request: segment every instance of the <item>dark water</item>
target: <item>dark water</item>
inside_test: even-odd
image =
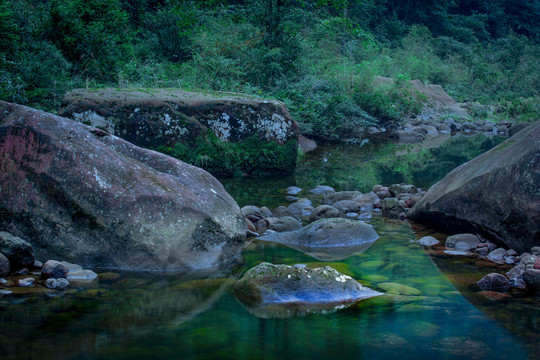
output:
[[[0,359],[6,359],[259,359],[317,359],[340,358],[369,359],[532,359],[538,356],[539,332],[539,300],[523,294],[492,301],[474,292],[467,286],[489,272],[505,270],[478,268],[473,258],[451,258],[435,249],[428,253],[413,240],[428,233],[444,240],[444,235],[407,222],[392,221],[375,215],[368,221],[381,236],[368,250],[339,262],[327,263],[281,245],[255,241],[246,248],[243,258],[245,265],[226,268],[211,276],[203,272],[183,276],[127,273],[119,274],[102,272],[99,283],[73,286],[61,296],[52,297],[44,293],[31,296],[7,295],[0,299]],[[326,313],[296,315],[280,313],[278,318],[269,318],[267,314],[253,313],[236,300],[231,291],[235,278],[260,261],[289,264],[302,263],[312,266],[329,265],[374,289],[380,289],[378,284],[392,282],[407,286],[397,293],[365,300],[351,307]],[[283,202],[282,188],[295,184],[305,187],[325,183],[343,189],[357,188],[364,180],[356,178],[364,175],[349,162],[322,169],[315,168],[311,176],[308,169],[327,158],[326,165],[333,158],[377,159],[377,152],[353,154],[353,148],[325,149],[306,158],[294,178],[227,182],[226,187],[243,203],[274,206]],[[370,176],[381,176],[374,182],[391,183],[399,173],[385,170],[384,164],[391,160],[385,159]]]

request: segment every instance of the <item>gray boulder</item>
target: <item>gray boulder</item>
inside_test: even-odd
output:
[[[402,204],[395,198],[384,198],[386,199],[382,199],[380,203],[380,207],[382,211],[382,215],[386,217],[393,218],[398,218],[402,213],[406,212],[406,210]]]
[[[274,221],[270,224],[269,229],[279,232],[284,232],[296,230],[302,228],[302,224],[296,219],[292,217],[286,216],[287,217],[282,217]]]
[[[515,135],[522,130],[526,128],[531,124],[527,122],[525,123],[517,123],[510,127],[509,131],[509,135],[510,137]]]
[[[48,260],[43,266],[41,270],[41,278],[44,279],[54,278],[55,279],[62,278],[66,278],[68,272],[68,268],[62,263],[55,260]]]
[[[343,274],[328,266],[313,269],[306,267],[300,267],[284,265],[275,265],[268,263],[262,263],[248,271],[235,285],[233,290],[236,297],[245,304],[251,307],[278,306],[299,306],[316,307],[320,309],[329,308],[344,304],[351,304],[363,299],[383,294],[363,286],[355,280],[348,276]]]
[[[309,219],[310,223],[320,219],[327,218],[336,218],[340,216],[340,214],[339,210],[330,205],[320,205],[314,209],[310,215]]]
[[[413,220],[443,229],[448,232],[475,232],[496,240],[521,253],[540,243],[540,149],[537,142],[540,137],[540,122],[536,122],[494,148],[455,169],[439,182],[431,187],[424,197],[409,211],[408,216]]]
[[[509,280],[503,275],[496,273],[492,273],[485,276],[480,280],[477,283],[481,290],[484,291],[507,292],[510,286]]]
[[[316,187],[310,190],[311,193],[319,195],[327,195],[335,192],[334,188],[333,188],[329,186],[321,185],[317,185]]]
[[[293,231],[281,233],[273,233],[259,237],[259,239],[283,244],[303,252],[317,259],[327,261],[333,261],[342,260],[354,254],[361,253],[365,251],[377,240],[379,236],[371,226],[360,221],[347,219],[334,218],[332,219],[321,219],[310,224],[301,229]]]
[[[529,288],[535,291],[540,291],[540,270],[538,269],[529,269],[525,271],[523,275],[523,279],[528,288]]]
[[[246,223],[239,207],[218,180],[205,171],[154,151],[143,149],[98,129],[67,119],[19,105],[0,102],[0,168],[11,171],[0,170],[0,227],[15,235],[28,239],[42,258],[60,258],[86,266],[115,267],[145,270],[183,270],[211,267],[241,255],[246,235]]]
[[[391,195],[394,197],[398,194],[406,193],[409,194],[415,194],[419,191],[418,190],[414,185],[404,184],[392,184],[388,189]]]
[[[449,249],[457,249],[457,245],[461,243],[460,250],[468,250],[472,249],[476,247],[476,245],[480,243],[480,239],[474,234],[467,233],[465,234],[460,234],[454,235],[447,237],[445,243],[445,247]],[[463,244],[467,245],[464,248]]]
[[[489,253],[487,256],[489,260],[499,263],[503,263],[506,255],[506,250],[502,248],[498,248]]]
[[[9,274],[11,270],[11,266],[9,261],[7,257],[0,253],[0,278]]]
[[[26,267],[32,265],[34,261],[34,251],[32,245],[28,242],[24,240],[9,233],[1,231],[0,234],[0,252],[6,256],[9,260],[12,267],[16,269],[20,267]]]
[[[535,263],[538,258],[536,255],[527,254],[523,254],[518,264],[513,268],[506,274],[510,280],[512,286],[521,287],[525,287],[525,283],[523,277],[525,272],[530,269],[534,269]]]

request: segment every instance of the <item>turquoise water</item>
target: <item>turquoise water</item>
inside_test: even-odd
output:
[[[192,274],[178,275],[101,272],[100,281],[85,285],[75,285],[62,295],[53,297],[48,294],[5,296],[0,300],[0,359],[226,359],[318,359],[341,358],[368,359],[532,359],[538,356],[539,332],[538,300],[520,292],[510,299],[490,300],[475,293],[467,286],[489,272],[505,270],[478,267],[474,258],[450,258],[436,248],[428,253],[413,240],[429,233],[443,240],[445,236],[415,224],[386,219],[374,214],[368,221],[381,237],[363,254],[353,254],[341,262],[321,262],[303,253],[281,245],[256,241],[250,244],[237,264],[212,275],[203,272]],[[275,313],[258,313],[246,308],[234,296],[231,291],[235,279],[248,269],[262,261],[289,264],[303,263],[313,267],[329,265],[374,289],[381,290],[380,284],[391,282],[406,286],[400,292],[365,300],[350,307],[332,312],[307,314]],[[284,194],[278,190],[294,184],[253,178],[249,189],[242,190],[241,184],[226,183],[226,187],[236,187],[238,202],[274,206],[284,202]],[[295,179],[306,184],[311,181],[307,174]],[[338,181],[354,181],[354,174],[348,178],[344,175]],[[316,161],[317,154],[307,161]]]

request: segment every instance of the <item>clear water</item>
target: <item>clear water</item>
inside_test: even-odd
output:
[[[101,282],[75,286],[61,296],[51,297],[44,293],[31,296],[5,296],[0,299],[0,359],[6,359],[230,359],[320,359],[343,358],[366,359],[533,359],[539,356],[539,300],[519,292],[501,300],[490,300],[473,292],[468,285],[490,272],[505,270],[478,267],[475,259],[448,257],[437,248],[428,252],[413,241],[427,233],[444,240],[444,235],[414,224],[385,219],[376,215],[368,221],[380,235],[379,240],[365,252],[335,263],[323,263],[289,247],[256,241],[247,246],[243,255],[244,264],[210,277],[205,274],[190,274],[194,280],[176,275],[124,273],[120,274],[102,273]],[[231,294],[234,278],[261,261],[289,264],[302,263],[312,266],[329,265],[375,289],[383,282],[393,282],[415,288],[421,295],[388,295],[365,300],[353,306],[334,312],[275,318],[259,317],[264,314],[251,313]],[[261,179],[253,179],[225,184],[241,203],[275,206],[285,201],[279,190],[290,185],[309,184],[320,179],[308,175],[308,165],[304,162],[295,182]],[[328,170],[344,189],[361,181],[355,180],[356,172],[345,165],[338,170]],[[316,163],[328,148],[304,161]],[[343,150],[331,149],[334,154]]]

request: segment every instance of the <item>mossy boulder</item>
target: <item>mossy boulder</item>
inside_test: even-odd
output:
[[[313,269],[303,266],[276,265],[268,263],[262,263],[248,271],[234,286],[234,293],[236,297],[249,307],[261,307],[273,305],[290,306],[306,306],[330,308],[344,304],[351,304],[363,299],[383,294],[363,286],[351,277],[343,274],[332,268],[327,266]]]
[[[264,100],[251,98],[246,95],[216,92],[203,94],[173,89],[108,89],[90,90],[76,89],[65,96],[60,115],[94,126],[100,127],[138,146],[158,150],[219,175],[230,176],[240,173],[247,173],[251,174],[275,172],[292,173],[296,165],[298,141],[298,125],[291,117],[283,103],[273,100]]]

